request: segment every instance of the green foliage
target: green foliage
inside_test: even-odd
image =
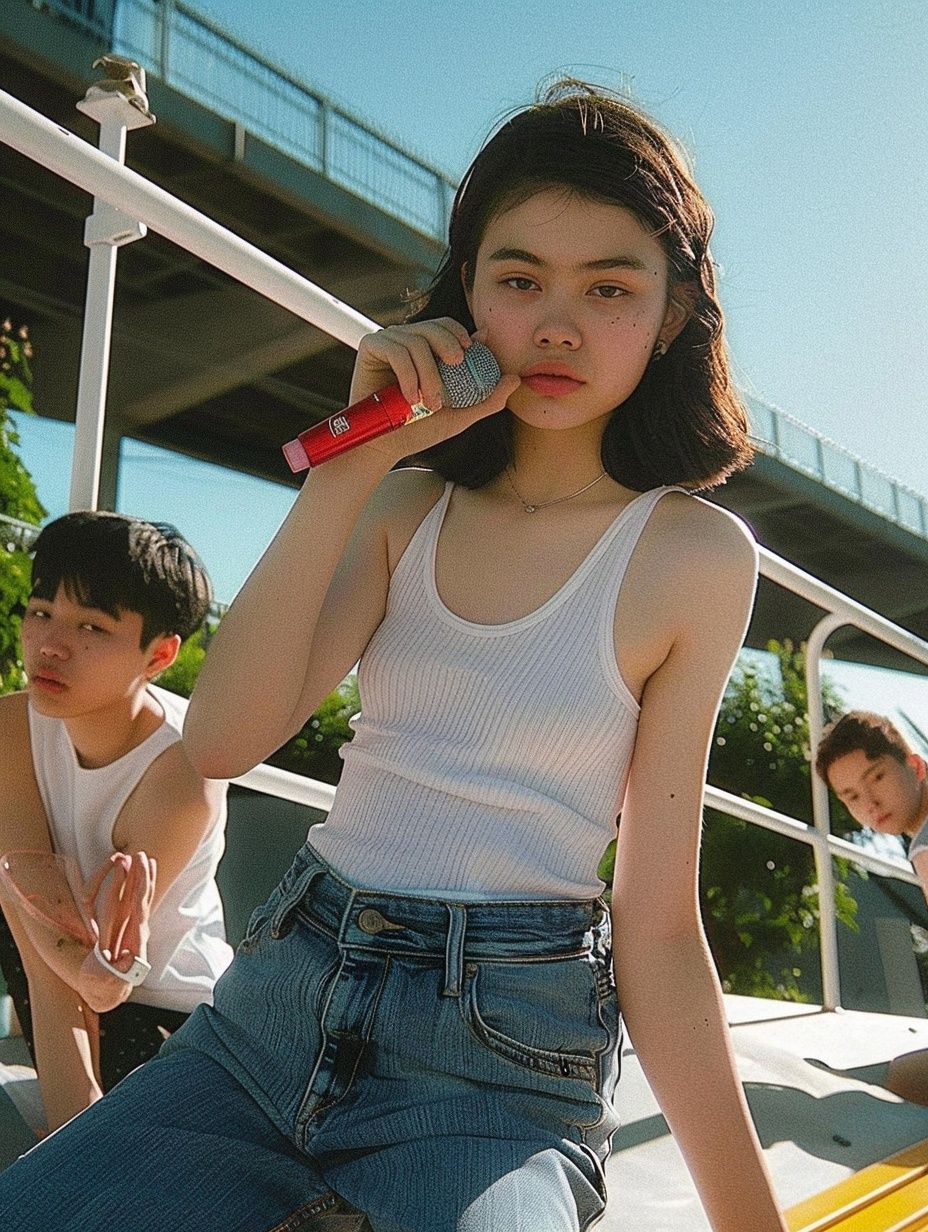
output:
[[[14,332],[10,319],[0,325],[0,515],[38,525],[46,513],[40,502],[31,477],[19,458],[16,449],[19,439],[9,414],[10,409],[32,414],[31,365],[32,350],[25,325]],[[0,694],[23,687],[25,680],[19,649],[21,611],[29,592],[30,566],[28,555],[9,535],[0,537]]]
[[[800,1001],[818,999],[819,916],[815,868],[811,848],[773,832],[709,811],[704,828],[702,851],[702,893],[706,931],[726,991]],[[743,656],[733,674],[721,708],[709,763],[709,781],[721,789],[811,823],[811,761],[803,651],[788,643],[769,642],[773,670],[766,670],[753,657]],[[836,905],[839,923],[856,929],[856,902],[847,884],[851,871],[846,861],[835,861],[837,880]],[[841,711],[841,699],[826,683],[823,700],[827,711]]]
[[[802,1002],[821,999],[818,963],[819,913],[814,860],[809,846],[757,826],[707,809],[701,847],[701,904],[706,933],[726,992]],[[713,786],[811,823],[811,770],[804,653],[787,642],[770,641],[766,660],[744,652],[733,672],[720,712],[711,752],[708,777]],[[857,903],[845,880],[853,873],[846,861],[836,861],[836,907],[839,923],[856,930]],[[597,874],[611,886],[616,846],[612,842],[603,857]],[[841,712],[841,699],[826,683],[823,689],[826,712]],[[841,810],[841,829],[853,827],[847,815]]]
[[[338,749],[353,736],[348,720],[361,709],[356,676],[350,676],[326,698],[297,735],[268,760],[272,764],[332,784],[337,784],[343,767]]]

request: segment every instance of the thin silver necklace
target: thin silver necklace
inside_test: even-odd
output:
[[[567,495],[546,502],[535,504],[527,503],[516,488],[511,472],[511,468],[507,465],[505,469],[506,476],[511,488],[522,506],[524,511],[530,514],[540,510],[574,498],[587,491],[597,484],[606,476],[607,472],[604,468],[599,475],[579,489]]]

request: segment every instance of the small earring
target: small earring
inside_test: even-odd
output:
[[[658,339],[649,362],[653,363],[663,357],[666,353],[668,348],[666,343],[662,339]]]

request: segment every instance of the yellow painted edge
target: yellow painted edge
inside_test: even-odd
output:
[[[928,1176],[923,1176],[906,1185],[844,1218],[836,1226],[844,1232],[918,1232],[923,1229],[928,1218]]]
[[[786,1216],[790,1232],[820,1232],[839,1227],[842,1222],[880,1201],[902,1188],[917,1181],[928,1172],[928,1139],[903,1150],[885,1160],[864,1169],[788,1209]],[[884,1221],[879,1228],[873,1224],[873,1232],[882,1232],[887,1226]],[[917,1225],[908,1225],[915,1232]]]

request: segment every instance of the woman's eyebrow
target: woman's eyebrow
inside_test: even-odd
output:
[[[648,270],[648,264],[638,258],[625,255],[616,255],[582,263],[575,268],[582,270],[601,270],[622,268],[636,270]],[[525,250],[511,247],[502,247],[489,254],[488,261],[508,261],[513,260],[540,267],[546,264],[541,258]]]

